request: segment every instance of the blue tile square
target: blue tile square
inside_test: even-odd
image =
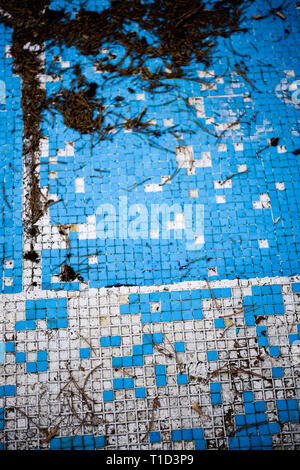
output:
[[[162,365],[156,365],[155,368],[155,374],[158,375],[165,375],[166,373],[166,366]]]
[[[218,318],[214,320],[215,329],[216,328],[225,328],[225,322],[223,318]]]
[[[15,355],[15,359],[16,363],[21,363],[26,362],[26,353],[24,352],[17,352]]]
[[[204,439],[196,439],[195,442],[195,450],[205,450],[206,448],[206,443]]]
[[[270,356],[276,357],[280,355],[280,350],[279,346],[270,346],[269,349]]]
[[[211,401],[212,405],[215,405],[222,404],[222,400],[221,395],[220,393],[212,393],[211,397]]]
[[[217,382],[213,383],[210,384],[210,389],[211,393],[220,393],[221,391],[221,383]]]
[[[137,356],[133,356],[133,366],[143,366],[144,362],[143,357],[142,355],[135,355]]]
[[[186,385],[188,382],[188,378],[187,374],[177,374],[177,381],[178,385]]]
[[[203,439],[203,430],[200,428],[194,428],[193,430],[192,428],[193,439]]]
[[[47,361],[38,361],[37,364],[37,372],[44,372],[48,370],[48,365]]]
[[[253,392],[244,392],[243,394],[244,402],[253,402]]]
[[[101,337],[100,339],[100,343],[101,347],[109,347],[111,344],[111,337],[107,336],[108,337]]]
[[[110,341],[110,345],[113,346],[120,346],[121,344],[121,336],[111,336]]]
[[[37,372],[37,363],[35,362],[27,362],[26,365],[26,371],[29,373],[33,373]]]
[[[182,440],[192,440],[193,438],[193,434],[192,429],[182,429]]]
[[[15,343],[13,342],[9,342],[5,343],[5,352],[7,353],[16,351],[15,350]]]
[[[113,390],[107,390],[103,391],[103,400],[106,402],[110,401],[114,401],[114,395]]]
[[[105,436],[96,436],[94,439],[95,444],[95,448],[104,447],[106,446],[106,440]]]
[[[216,361],[218,359],[218,355],[217,351],[207,351],[207,360],[210,361]]]
[[[146,389],[144,388],[135,388],[135,394],[136,398],[145,398],[146,396]]]
[[[80,348],[80,358],[82,359],[86,358],[90,358],[90,348]]]
[[[180,430],[173,430],[172,433],[172,441],[181,441],[182,439],[182,431]]]
[[[162,375],[157,375],[156,378],[156,385],[159,386],[165,386],[167,382],[166,380],[166,376]]]
[[[150,443],[153,443],[160,442],[160,432],[158,432],[150,431],[149,433],[149,437]]]
[[[174,345],[175,351],[176,353],[181,352],[185,352],[185,346],[183,342],[175,342]]]
[[[37,354],[37,360],[40,361],[47,361],[47,351],[38,351]]]

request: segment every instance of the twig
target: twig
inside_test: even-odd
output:
[[[83,386],[83,390],[85,389],[87,382],[89,378],[93,373],[96,370],[101,367],[102,367],[102,364],[99,364],[93,368],[87,375],[84,381]]]
[[[217,138],[218,136],[217,134],[209,130],[201,125],[200,124],[198,121],[194,120],[195,123],[204,131],[213,136]]]
[[[66,417],[63,417],[50,431],[48,435],[43,441],[43,442],[48,443],[57,433],[59,426],[61,423]]]
[[[230,367],[230,369],[229,369],[231,373],[235,373],[237,372],[244,373],[248,375],[252,375],[268,381],[271,382],[272,382],[272,380],[262,375],[252,371],[248,370],[233,366],[234,367]]]
[[[66,366],[70,376],[70,378],[72,382],[75,386],[82,396],[86,404],[90,410],[92,410],[92,406],[91,406],[90,402],[94,403],[94,400],[91,399],[78,384],[75,380],[70,370],[69,365],[70,364],[66,363]]]
[[[158,407],[160,406],[159,398],[160,397],[156,396],[153,401],[152,411],[151,415],[151,419],[146,433],[142,439],[141,440],[142,443],[148,435],[152,428],[154,421],[154,410]]]
[[[37,429],[48,437],[49,433],[48,430],[41,427],[36,423],[32,419],[31,417],[27,415],[24,411],[19,408],[15,408],[15,409],[30,421]]]
[[[220,140],[222,138],[226,131],[230,129],[236,125],[240,123],[241,120],[244,115],[244,113],[238,117],[238,119],[233,122],[230,123],[218,136],[217,140]]]
[[[205,280],[209,289],[214,303],[219,312],[222,313],[222,309],[217,302],[209,283],[207,279],[205,277]]]
[[[236,311],[231,314],[225,315],[218,318],[229,318],[233,316],[244,312],[245,313],[247,313],[258,308],[259,307],[252,307],[248,306],[250,307],[246,309],[242,308]]]
[[[132,186],[131,186],[128,188],[120,188],[126,191],[130,192],[137,187],[142,184],[151,179],[151,177],[149,177],[145,179],[140,182],[137,183]]]
[[[190,261],[184,265],[180,266],[179,269],[180,270],[184,269],[185,268],[191,264],[195,262],[206,258],[202,257],[198,257],[200,258],[197,258],[193,260]]]
[[[243,430],[253,427],[258,427],[262,425],[268,424],[277,423],[280,425],[280,422],[276,421],[262,421],[264,422],[250,423],[246,424],[243,426],[239,428],[232,431],[229,435],[231,437],[232,437],[237,433]]]
[[[256,89],[255,85],[252,82],[246,75],[245,72],[245,65],[243,69],[243,71],[241,68],[239,64],[235,64],[235,69],[238,75],[240,75],[245,81],[251,85],[253,89]]]
[[[164,185],[170,181],[177,175],[179,171],[182,167],[177,167],[176,169],[171,176],[167,178],[164,182],[160,183],[159,186],[163,186]]]
[[[4,183],[2,185],[3,198],[5,202],[9,208],[10,209],[12,208],[10,204],[8,202],[5,194],[5,190]]]
[[[94,349],[91,345],[91,343],[79,333],[77,333],[80,338],[87,343],[90,348],[94,353],[96,355],[97,355],[96,351]]]
[[[220,182],[221,185],[225,184],[227,181],[238,175],[243,174],[248,172],[248,170],[243,170],[245,171],[238,172],[231,175],[226,178],[225,180],[221,181]]]

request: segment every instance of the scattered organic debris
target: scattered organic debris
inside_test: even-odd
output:
[[[113,130],[117,128],[118,116],[114,125],[105,123],[106,110],[103,97],[97,97],[98,86],[95,82],[90,83],[83,75],[77,63],[74,68],[75,79],[70,90],[63,87],[52,97],[46,98],[46,92],[40,81],[40,76],[46,72],[56,79],[61,72],[57,71],[54,62],[47,72],[43,62],[44,45],[75,46],[83,55],[95,57],[94,65],[97,70],[109,74],[106,78],[107,82],[117,78],[134,77],[142,83],[148,83],[144,90],[152,92],[167,92],[177,85],[166,83],[166,79],[187,78],[183,68],[193,60],[209,65],[212,51],[218,36],[228,36],[234,32],[244,30],[239,27],[245,2],[241,0],[214,2],[208,10],[205,2],[198,0],[180,0],[175,3],[170,0],[162,0],[149,4],[137,0],[112,1],[109,7],[100,12],[86,10],[82,7],[73,19],[63,9],[58,11],[50,9],[50,0],[36,0],[34,3],[28,0],[13,0],[8,3],[4,0],[0,0],[1,15],[0,21],[13,29],[11,53],[14,63],[14,73],[22,77],[22,102],[24,135],[23,154],[27,172],[29,192],[25,226],[28,236],[34,238],[32,228],[49,206],[49,202],[40,191],[39,178],[37,171],[39,146],[42,138],[41,123],[44,111],[48,110],[53,115],[53,110],[61,112],[65,125],[84,134],[91,134],[91,150],[93,134],[97,132],[101,140],[108,137]],[[151,130],[149,122],[142,122],[142,118],[146,112],[145,108],[136,118],[125,118],[122,127],[159,136],[161,131]],[[119,58],[108,50],[99,60],[97,56],[106,43],[121,46],[124,50],[123,56]],[[161,65],[151,72],[144,64],[151,59],[160,59]],[[132,21],[146,34],[139,35],[135,30],[128,30],[128,26]],[[115,105],[120,106],[124,98],[117,95]],[[146,39],[147,34],[151,35],[151,40]]]
[[[207,67],[210,63],[212,52],[218,37],[227,37],[238,31],[244,31],[239,26],[245,1],[239,0],[230,1],[218,0],[206,9],[206,2],[198,0],[161,0],[150,4],[137,0],[112,0],[109,7],[100,13],[81,8],[73,20],[64,10],[57,11],[50,8],[50,0],[13,0],[9,2],[0,0],[1,15],[0,21],[13,29],[11,53],[14,61],[14,73],[22,77],[22,102],[24,135],[23,153],[29,191],[24,224],[27,236],[34,240],[38,234],[37,222],[49,207],[58,201],[48,200],[40,190],[38,170],[40,144],[43,137],[41,127],[44,111],[49,111],[53,117],[55,112],[61,113],[66,126],[91,137],[91,155],[93,146],[93,138],[96,133],[99,141],[110,138],[119,129],[130,130],[142,135],[146,134],[154,138],[162,135],[162,131],[156,129],[150,121],[145,121],[146,107],[135,117],[128,117],[116,112],[122,105],[124,98],[118,95],[113,102],[115,116],[114,122],[108,122],[107,117],[113,114],[107,110],[105,101],[97,84],[88,82],[77,63],[73,70],[75,78],[70,89],[63,88],[48,98],[39,77],[46,72],[43,61],[46,43],[77,47],[82,55],[95,57],[94,65],[97,71],[108,74],[106,85],[111,86],[111,81],[125,77],[135,77],[145,92],[168,93],[177,86],[166,81],[178,78],[192,79],[184,69],[194,61],[200,62]],[[88,378],[100,365],[91,370],[85,379],[83,388],[76,382],[67,363],[69,379],[59,394],[64,393],[68,385],[73,384],[91,413],[94,401],[86,394],[85,388]],[[61,265],[60,278],[64,283],[83,279],[68,263]],[[49,431],[38,426],[23,410],[17,409],[46,436],[44,442],[48,442],[57,432],[62,420]],[[106,43],[124,48],[121,59],[108,51],[100,60],[98,54]],[[253,87],[257,88],[246,75],[247,67],[243,64],[235,64],[235,72]],[[161,406],[157,395],[153,401],[150,423],[142,441],[146,439],[153,426],[155,409]],[[244,373],[269,380],[259,374],[230,365],[225,371],[233,374]],[[73,403],[74,391],[68,391],[69,407],[83,425],[86,421],[78,415]],[[152,339],[152,345],[161,353],[170,358],[175,357],[177,362],[176,353],[156,344]],[[197,123],[202,130],[220,139],[227,130],[240,122],[242,115],[218,136]],[[39,258],[32,245],[30,250],[23,257],[37,263]],[[70,255],[70,245],[67,228],[61,225],[59,231],[66,239],[67,248]],[[146,63],[153,59],[160,60],[160,64],[151,73]],[[127,27],[132,21],[147,34],[141,35]],[[217,309],[222,313],[207,279],[206,281]],[[171,152],[148,138],[149,145]],[[191,407],[200,414],[204,414],[196,401]],[[177,168],[174,172],[162,185],[172,180],[181,168]],[[131,191],[147,180],[143,180],[126,190]],[[6,206],[11,207],[5,196],[4,184],[3,195]],[[277,10],[276,15],[285,20],[281,12]],[[148,33],[153,36],[151,41],[146,39]],[[200,258],[187,263],[182,269]],[[55,71],[47,71],[55,77]],[[136,91],[128,87],[130,94]],[[272,147],[278,144],[271,140]],[[214,374],[225,370],[220,368]],[[107,172],[97,168],[95,171]],[[294,154],[300,153],[297,149]]]
[[[273,137],[270,139],[270,143],[264,147],[260,150],[257,150],[256,155],[257,159],[258,158],[259,154],[263,152],[263,151],[267,149],[271,146],[275,147],[276,146],[278,145],[279,141],[279,137]]]
[[[228,330],[232,327],[234,326],[234,322],[233,318],[226,318],[224,322],[225,326],[225,327],[222,333],[221,332],[221,337],[223,337]]]
[[[237,125],[239,125],[243,116],[244,116],[244,113],[242,113],[236,120],[228,124],[228,126],[218,135],[217,136],[217,140],[220,140],[224,135],[227,131],[227,130],[231,129]]]
[[[199,406],[199,404],[196,400],[194,403],[193,401],[192,409],[196,411],[198,414],[203,415],[203,411],[202,410]]]
[[[286,4],[287,3],[286,0],[284,0],[281,4],[276,6],[277,7],[271,7],[271,2],[268,2],[270,7],[269,11],[264,14],[256,14],[251,17],[252,19],[257,20],[261,20],[267,18],[271,16],[276,17],[276,16],[280,18],[281,20],[285,20],[287,18],[286,17],[282,12],[282,11]]]
[[[84,391],[86,386],[86,385],[89,379],[94,372],[98,369],[102,367],[102,363],[101,363],[96,366],[90,371],[89,372],[86,377],[84,381],[83,387],[82,387]]]
[[[94,356],[97,356],[97,354],[95,350],[92,346],[90,342],[91,341],[89,341],[83,336],[79,333],[76,334],[78,334],[78,338],[79,336],[86,344],[87,342],[87,344],[92,352],[96,355]]]
[[[3,182],[2,187],[3,197],[4,201],[10,210],[11,208],[12,210],[12,208],[8,201],[6,197],[5,191],[5,187]]]
[[[241,171],[233,174],[229,176],[224,180],[219,182],[222,186],[223,185],[228,181],[234,177],[248,172],[248,170],[243,170],[245,171]]]
[[[254,15],[251,17],[251,18],[255,20],[259,20],[265,18],[265,16],[258,14]]]
[[[23,258],[26,260],[28,260],[36,263],[39,262],[40,258],[37,252],[34,250],[32,244],[30,250],[24,253]]]
[[[224,420],[225,428],[227,435],[230,435],[232,431],[233,433],[234,427],[234,412],[232,408],[230,408],[225,412],[224,416]]]
[[[62,282],[72,282],[76,280],[78,280],[82,282],[84,281],[83,277],[73,269],[70,265],[66,264],[63,264],[61,267],[60,278]]]
[[[286,18],[284,14],[279,11],[278,12],[277,10],[276,15],[282,19],[283,20],[287,19]]]
[[[66,368],[69,374],[69,379],[61,390],[57,396],[57,398],[62,394],[67,400],[69,408],[79,421],[80,425],[87,424],[104,424],[106,429],[107,422],[103,418],[98,416],[93,410],[93,406],[95,402],[85,391],[86,384],[89,378],[95,370],[102,366],[102,364],[99,364],[90,371],[85,378],[82,388],[75,379],[70,369],[68,362],[66,362]],[[72,389],[66,389],[71,384],[73,384],[78,392],[78,397],[84,402],[88,409],[83,418],[81,418],[76,410],[73,402],[73,398],[77,395]]]
[[[263,422],[251,423],[245,424],[245,425],[239,428],[237,428],[233,430],[229,433],[229,437],[232,437],[237,433],[246,429],[247,429],[264,425],[268,425],[274,423],[280,424],[278,425],[281,426],[283,424],[278,421],[261,421]]]
[[[84,391],[78,384],[75,380],[71,372],[68,362],[66,363],[66,367],[69,373],[70,379],[70,380],[74,385],[78,391],[81,395],[88,408],[91,410],[92,408],[91,403],[94,403],[94,400],[88,396],[87,395]]]
[[[279,137],[274,137],[270,139],[270,145],[273,146],[277,146],[279,141]]]
[[[146,334],[152,345],[158,352],[169,358],[171,358],[175,357],[174,351],[172,351],[172,352],[165,348],[165,346],[159,346],[159,344],[155,343],[153,336],[150,332],[147,332]]]
[[[241,313],[245,313],[245,314],[258,308],[259,307],[255,307],[247,306],[249,307],[239,309],[232,313],[227,315],[223,315],[220,317],[218,318],[224,318],[222,319],[230,318]]]
[[[64,416],[50,431],[49,433],[46,437],[43,442],[47,443],[57,434],[59,427],[61,423],[65,418]]]
[[[59,233],[65,237],[66,245],[68,253],[69,256],[70,254],[70,245],[69,234],[68,230],[72,227],[69,225],[59,225],[58,228]]]
[[[141,440],[142,443],[146,438],[151,430],[154,422],[154,415],[155,409],[159,407],[160,405],[159,398],[160,397],[156,396],[153,401],[151,416],[150,422],[149,423],[147,431]]]
[[[235,366],[236,365],[224,364],[226,365],[220,367],[214,371],[210,374],[209,375],[206,380],[206,383],[209,383],[209,381],[221,372],[222,373],[229,373],[234,376],[237,376],[239,372],[240,373],[244,373],[251,376],[252,375],[258,377],[271,383],[272,383],[272,379],[271,379],[253,371],[239,367]]]
[[[222,306],[221,308],[217,301],[214,294],[209,282],[206,278],[204,279],[207,284],[208,287],[211,295],[212,297],[212,299],[216,307],[220,314],[222,314]]]
[[[131,378],[136,378],[136,376],[130,373],[124,369],[124,368],[120,366],[121,367],[115,367],[116,372],[117,370],[121,370],[124,375]]]
[[[206,258],[204,257],[201,257],[191,260],[184,265],[181,265],[179,268],[179,270],[185,269],[187,267],[191,264],[200,260],[202,260]]]
[[[36,423],[30,416],[21,409],[19,408],[15,408],[17,411],[21,414],[30,422],[43,434],[46,436],[43,442],[47,443],[56,435],[58,430],[61,423],[65,418],[64,416],[51,430],[47,430],[46,428],[43,428]]]
[[[103,99],[98,99],[94,97],[94,93],[91,95],[91,87],[95,84],[89,84],[85,77],[82,75],[80,66],[77,64],[74,68],[74,72],[76,76],[76,81],[74,81],[71,89],[69,90],[62,87],[60,91],[47,100],[47,109],[52,107],[61,113],[63,117],[66,126],[80,132],[80,134],[94,134],[96,131],[101,132],[101,128],[104,120],[103,114],[104,112]],[[93,87],[94,92],[96,91]]]
[[[137,183],[136,183],[128,188],[120,188],[126,191],[130,192],[137,187],[141,185],[147,181],[148,181],[152,178],[147,178],[143,180]]]
[[[250,84],[253,89],[257,89],[257,88],[253,83],[247,76],[246,73],[247,69],[246,65],[242,62],[242,66],[239,64],[235,64],[234,68],[235,68],[236,73],[242,77],[246,82]]]

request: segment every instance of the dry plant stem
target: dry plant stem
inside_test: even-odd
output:
[[[236,311],[231,314],[226,315],[218,317],[221,318],[230,318],[241,313],[247,313],[251,311],[255,310],[259,307],[251,307],[246,309],[242,308]]]
[[[75,380],[70,370],[69,364],[67,363],[66,362],[66,366],[70,376],[70,379],[76,388],[82,396],[86,404],[91,411],[92,409],[91,402],[94,403],[94,400],[90,398],[78,384]]]
[[[92,347],[90,342],[84,337],[79,333],[78,334],[78,335],[83,341],[87,343],[87,344],[90,348],[93,353],[97,356],[97,354],[94,348]]]
[[[160,405],[159,398],[160,397],[156,396],[153,401],[152,411],[151,413],[151,417],[148,428],[146,433],[141,440],[142,443],[146,438],[151,430],[154,422],[154,413],[155,409],[159,407]]]
[[[254,427],[258,427],[262,425],[268,425],[274,423],[278,423],[280,426],[280,422],[276,421],[264,421],[262,422],[254,423],[250,423],[243,426],[239,428],[232,431],[229,435],[231,437],[232,437],[239,432],[244,430],[247,429]]]
[[[49,431],[46,429],[41,427],[29,416],[22,410],[19,408],[14,408],[21,414],[30,422],[42,433],[47,436],[46,437],[43,441],[43,442],[47,443],[56,435],[59,428],[59,426],[61,423],[65,418],[64,417]]]
[[[216,307],[220,314],[221,313],[222,315],[222,309],[219,305],[218,302],[217,302],[212,289],[211,288],[209,281],[205,278],[205,280],[210,291],[212,298],[213,301]]]
[[[46,435],[46,438],[49,434],[49,431],[46,429],[41,427],[29,416],[22,410],[19,408],[14,408],[21,414],[30,422],[42,433]]]
[[[5,193],[5,187],[3,182],[2,187],[3,197],[4,201],[10,210],[12,208],[10,204],[8,203]]]
[[[64,421],[65,417],[63,417],[50,431],[48,435],[44,440],[43,442],[47,443],[57,434],[60,424]]]
[[[245,171],[238,172],[233,174],[229,176],[223,181],[222,182],[221,184],[223,185],[226,182],[234,177],[248,172],[248,170],[243,170]]]
[[[264,380],[271,382],[271,379],[268,378],[262,375],[252,371],[241,368],[235,366],[231,366],[228,364],[225,365],[217,369],[209,375],[206,381],[208,383],[210,379],[214,377],[219,373],[226,372],[232,374],[237,374],[238,372],[248,374],[246,375],[251,375],[256,376]]]

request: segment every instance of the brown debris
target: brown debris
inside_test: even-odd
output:
[[[199,404],[196,400],[194,403],[193,401],[192,409],[196,411],[198,414],[203,415],[203,411],[202,410],[199,406]]]
[[[146,438],[151,430],[154,423],[154,413],[155,409],[159,407],[160,405],[159,398],[160,397],[156,396],[153,401],[151,416],[151,417],[148,428],[146,433],[141,440],[142,443]]]
[[[61,267],[61,269],[60,278],[62,282],[72,282],[78,279],[78,280],[82,282],[83,280],[79,273],[75,272],[73,268],[69,265],[67,264],[63,264]]]
[[[37,263],[40,259],[38,254],[33,248],[33,246],[30,247],[32,248],[28,251],[24,253],[23,257],[26,261],[27,260]]]

